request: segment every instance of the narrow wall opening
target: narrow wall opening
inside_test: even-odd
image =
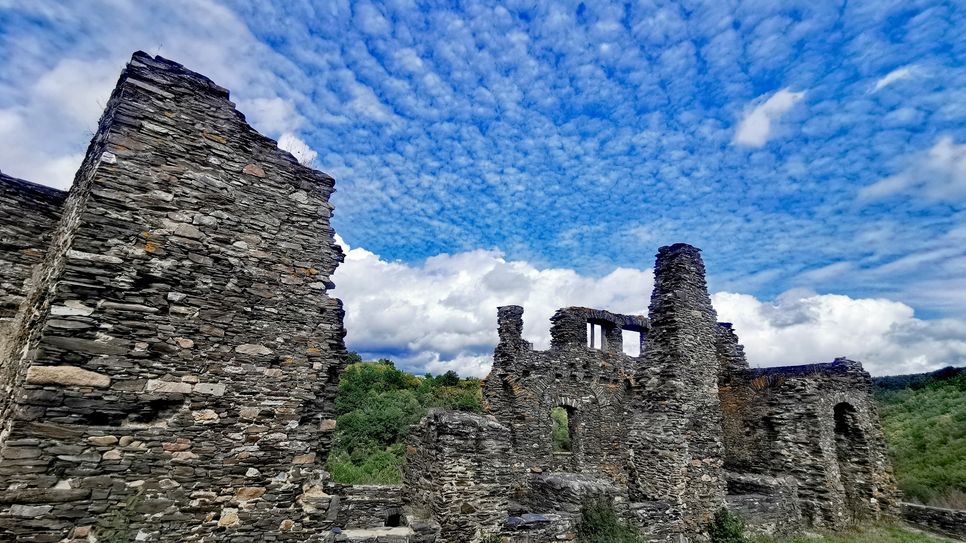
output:
[[[573,419],[571,410],[563,406],[559,406],[551,409],[553,453],[559,453],[568,454],[573,451],[573,444],[572,423]]]
[[[848,403],[842,402],[834,406],[834,425],[836,452],[840,481],[844,490],[845,512],[850,522],[858,522],[864,515],[865,510],[863,496],[867,494],[866,490],[870,482],[868,475],[870,468],[869,454],[866,437],[859,423],[858,412],[855,407]]]
[[[603,350],[605,345],[605,339],[603,326],[601,324],[592,322],[587,322],[587,347],[594,349]]]
[[[623,329],[621,332],[623,340],[623,352],[629,356],[635,357],[639,357],[642,351],[643,335],[640,331]]]

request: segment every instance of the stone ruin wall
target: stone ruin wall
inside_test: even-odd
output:
[[[876,406],[872,394],[872,380],[859,363],[844,358],[828,364],[742,370],[731,375],[722,387],[722,403],[730,423],[725,429],[726,467],[731,471],[794,479],[800,501],[802,521],[805,525],[830,528],[842,527],[858,521],[873,520],[897,514],[898,495],[887,456]]]
[[[488,411],[496,416],[509,430],[516,472],[565,471],[608,476],[625,485],[628,481],[624,467],[627,463],[626,453],[620,446],[627,431],[626,422],[630,415],[624,400],[625,382],[634,360],[622,352],[620,324],[633,321],[640,330],[646,330],[646,319],[584,308],[560,309],[551,320],[552,349],[548,351],[537,351],[521,338],[523,309],[518,306],[506,306],[498,309],[500,338],[491,375],[484,383],[484,396]],[[571,432],[582,437],[573,443],[572,452],[554,452],[552,440],[546,438],[552,432],[551,409],[561,406],[568,411]],[[603,349],[587,347],[587,322],[602,323],[606,338]]]
[[[724,504],[746,516],[755,530],[776,533],[895,514],[896,492],[886,459],[867,374],[854,362],[752,371],[731,325],[716,322],[698,249],[681,243],[659,249],[648,319],[585,308],[563,308],[552,318],[552,348],[538,352],[522,338],[522,307],[506,305],[497,312],[500,340],[484,393],[490,416],[433,412],[410,435],[403,487],[352,487],[330,483],[322,468],[334,423],[332,411],[339,373],[345,363],[341,303],[328,295],[331,274],[343,257],[330,226],[332,178],[304,167],[248,126],[221,87],[175,63],[137,52],[118,82],[69,195],[0,176],[0,203],[24,221],[0,219],[3,310],[0,333],[1,382],[8,391],[0,405],[0,539],[14,541],[84,540],[96,529],[113,527],[148,540],[289,541],[348,541],[350,529],[386,525],[385,532],[359,531],[353,537],[416,542],[477,540],[500,533],[506,541],[536,543],[571,538],[584,500],[605,497],[654,540],[701,541],[712,513]],[[553,452],[551,408],[567,408],[575,444],[569,453]],[[622,330],[641,332],[641,355],[628,357],[621,350]],[[600,326],[602,348],[587,347],[587,323]]]
[[[413,430],[407,440],[407,460],[403,470],[404,500],[407,524],[417,529],[413,543],[424,540],[439,543],[460,543],[483,540],[501,532],[508,513],[511,480],[510,461],[511,447],[506,429],[492,418],[457,412],[431,411]]]
[[[697,249],[681,244],[660,249],[656,267],[656,282],[648,318],[615,314],[586,308],[562,308],[552,319],[550,350],[536,351],[520,337],[523,309],[512,305],[499,310],[500,342],[495,351],[494,368],[483,386],[488,411],[510,430],[519,506],[534,513],[561,512],[577,514],[585,499],[607,497],[621,512],[657,538],[701,534],[724,499],[722,425],[717,393],[719,366],[716,352],[717,326],[704,278],[704,267]],[[568,408],[574,450],[568,454],[552,451],[550,410],[558,406]],[[622,353],[622,329],[641,333],[641,354],[637,358]],[[588,346],[588,324],[600,324],[605,339],[601,349]]]
[[[536,351],[521,337],[523,308],[506,306],[498,311],[500,342],[495,350],[493,371],[483,384],[487,410],[509,429],[513,451],[515,480],[510,492],[521,502],[510,506],[532,513],[576,514],[584,500],[603,497],[612,501],[620,514],[637,522],[651,538],[684,537],[701,540],[714,511],[724,505],[742,514],[753,531],[775,534],[792,533],[807,527],[839,528],[855,521],[896,515],[897,496],[871,393],[871,379],[858,363],[845,360],[803,367],[751,370],[735,332],[729,323],[717,323],[704,280],[705,271],[698,249],[682,244],[660,248],[655,267],[655,286],[647,319],[585,308],[562,308],[552,319],[552,345],[549,351]],[[572,408],[574,451],[570,454],[553,453],[550,409],[560,405]],[[632,358],[621,352],[621,326],[643,331],[641,356]],[[604,350],[588,346],[587,323],[602,323],[606,339]]]
[[[13,321],[30,288],[31,281],[44,259],[55,223],[59,220],[66,192],[35,184],[8,176],[0,172],[0,221],[0,348],[16,326]]]
[[[328,295],[331,274],[343,257],[330,226],[332,178],[302,166],[246,124],[223,88],[173,62],[136,53],[120,77],[65,206],[41,276],[26,297],[24,316],[2,356],[4,370],[15,393],[5,407],[0,469],[0,539],[11,541],[58,541],[65,537],[84,538],[99,520],[157,540],[304,540],[317,533],[311,499],[321,493],[322,466],[334,424],[331,411],[339,372],[345,363],[341,303]]]
[[[54,226],[59,219],[67,193],[8,176],[0,172],[0,227],[0,354],[11,348],[10,343],[24,316],[17,312],[43,271],[43,263],[53,235]],[[5,420],[2,414],[6,413],[17,379],[16,368],[3,363],[0,367],[0,421]]]

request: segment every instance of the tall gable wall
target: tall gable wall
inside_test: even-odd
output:
[[[152,538],[196,540],[216,532],[222,541],[274,538],[303,541],[311,527],[311,508],[299,507],[300,498],[317,494],[332,427],[332,401],[345,359],[341,302],[327,295],[331,274],[343,257],[330,226],[332,178],[303,166],[249,126],[221,87],[173,62],[136,53],[120,77],[57,227],[42,277],[28,295],[28,315],[1,360],[13,377],[15,393],[3,416],[4,432],[0,463],[0,488],[6,488],[0,509],[0,539],[18,541],[55,540],[105,522]]]

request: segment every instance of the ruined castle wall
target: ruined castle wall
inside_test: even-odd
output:
[[[7,362],[9,356],[3,355],[16,349],[14,339],[30,312],[20,310],[27,298],[37,282],[42,280],[44,261],[53,236],[55,226],[60,217],[67,193],[0,174],[0,234],[0,421],[6,420],[5,414],[9,408],[14,388],[24,369],[21,365]],[[0,426],[0,441],[4,433]]]
[[[405,510],[408,518],[429,520],[439,524],[437,543],[478,543],[501,531],[507,518],[511,479],[509,460],[511,449],[506,429],[492,417],[449,411],[431,411],[410,434],[407,440],[407,459],[403,473]]]
[[[65,207],[41,277],[28,296],[29,313],[3,359],[4,371],[12,371],[15,393],[3,421],[7,430],[0,457],[0,485],[6,495],[0,508],[0,539],[16,541],[51,540],[119,526],[149,540],[306,540],[316,509],[299,505],[320,492],[319,479],[332,428],[331,413],[338,373],[345,362],[341,302],[327,295],[331,274],[342,257],[330,226],[332,178],[302,166],[248,126],[221,87],[175,63],[137,53],[121,76]]]
[[[14,318],[29,289],[30,280],[36,266],[42,262],[51,239],[54,226],[58,220],[67,193],[8,176],[0,172],[0,220],[0,334]]]
[[[830,364],[749,370],[732,381],[726,394],[733,407],[726,410],[726,417],[740,417],[740,431],[727,436],[727,462],[730,469],[742,472],[794,477],[798,484],[803,520],[810,525],[820,527],[840,527],[857,520],[875,519],[883,515],[895,515],[897,497],[871,392],[871,379],[857,362],[839,359]]]
[[[605,476],[626,486],[627,449],[624,444],[630,412],[625,397],[625,381],[637,360],[620,352],[621,324],[631,317],[585,308],[567,308],[559,310],[552,318],[552,348],[546,351],[536,351],[518,335],[522,329],[522,307],[508,306],[499,309],[500,342],[496,349],[493,370],[484,383],[484,396],[488,411],[510,430],[515,471],[522,476],[532,471],[557,471]],[[562,406],[568,413],[572,446],[571,452],[555,452],[553,447],[551,410]],[[612,324],[605,350],[587,347],[587,322],[603,322]],[[642,327],[646,325],[644,319],[633,321]]]

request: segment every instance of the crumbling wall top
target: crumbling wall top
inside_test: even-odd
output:
[[[551,317],[551,342],[552,348],[560,349],[588,346],[588,324],[599,326],[605,340],[602,344],[602,350],[619,353],[622,345],[621,334],[623,330],[632,331],[646,334],[650,327],[648,319],[640,315],[628,315],[613,313],[605,310],[573,306],[560,309]]]

